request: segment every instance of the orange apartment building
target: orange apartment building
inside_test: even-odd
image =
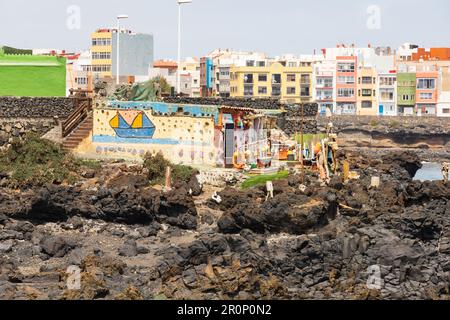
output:
[[[357,56],[337,56],[336,59],[336,111],[337,114],[356,114],[357,92]]]
[[[417,48],[417,53],[413,53],[412,56],[412,61],[445,61],[450,60],[450,48],[432,48],[428,50],[424,48]]]
[[[430,71],[428,72],[417,72],[416,76],[417,80],[416,85],[416,101],[417,113],[423,115],[436,115],[437,111],[438,95],[438,87],[439,71]]]

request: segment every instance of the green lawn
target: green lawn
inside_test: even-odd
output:
[[[57,59],[56,57],[50,56],[45,56],[35,55],[37,56],[29,55],[4,55],[0,54],[0,63],[56,63],[63,64],[65,63],[64,59]]]
[[[11,55],[0,54],[0,96],[13,96],[36,97],[61,97],[66,95],[66,62],[65,58],[59,58],[51,56]],[[2,63],[7,64],[15,64],[13,65],[1,65]],[[40,67],[39,64],[45,64]]]
[[[252,177],[243,182],[242,187],[242,189],[248,189],[257,186],[264,185],[269,181],[273,181],[286,179],[290,176],[288,171],[283,171],[276,174],[266,175],[260,175]]]

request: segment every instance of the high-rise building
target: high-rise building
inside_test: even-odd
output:
[[[120,53],[119,57],[120,61],[119,68],[120,76],[122,82],[127,82],[130,77],[143,76],[147,76],[149,68],[153,65],[153,57],[154,53],[153,42],[153,35],[149,34],[134,33],[129,30],[124,30],[120,29]],[[91,36],[92,71],[94,75],[103,78],[115,78],[117,75],[117,43],[118,29],[98,29]]]

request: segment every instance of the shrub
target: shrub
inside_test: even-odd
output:
[[[373,119],[374,120],[371,120],[370,124],[372,127],[376,127],[380,124],[379,123],[377,120]]]
[[[75,181],[76,175],[71,172],[76,171],[77,166],[73,158],[65,153],[61,147],[50,141],[42,139],[36,135],[27,135],[23,141],[17,138],[12,141],[10,148],[0,154],[0,172],[7,173],[11,176],[12,183],[17,185],[42,185],[48,183],[61,183],[66,182],[71,183]]]
[[[395,120],[394,120],[390,122],[389,127],[392,128],[398,128],[400,126],[400,122]]]
[[[148,170],[148,177],[151,183],[155,184],[164,182],[167,167],[172,167],[172,179],[174,182],[181,181],[188,183],[195,171],[196,170],[188,166],[172,164],[169,160],[165,159],[162,153],[159,153],[153,156],[151,153],[147,153],[144,157],[144,162],[143,166]]]

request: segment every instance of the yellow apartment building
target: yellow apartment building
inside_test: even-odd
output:
[[[378,86],[377,81],[377,72],[375,68],[369,67],[362,67],[358,70],[357,93],[357,115],[378,115],[378,94],[377,90]]]
[[[238,67],[232,66],[230,72],[230,96],[240,98],[269,98],[280,99],[281,102],[290,103],[307,103],[312,102],[312,74],[313,70],[312,66],[296,67],[287,67],[278,62],[276,62],[264,67]]]
[[[149,73],[149,69],[153,66],[153,35],[149,34],[135,33],[126,29],[120,29],[120,62],[119,60],[121,82],[130,81],[136,77],[148,77]],[[92,71],[94,76],[98,76],[101,78],[115,78],[117,75],[117,45],[118,29],[97,29],[91,36]]]
[[[102,78],[108,77],[112,77],[112,61],[113,47],[112,43],[113,33],[111,29],[100,29],[95,32],[91,34],[91,43],[92,65],[92,69],[93,73],[98,74]]]

